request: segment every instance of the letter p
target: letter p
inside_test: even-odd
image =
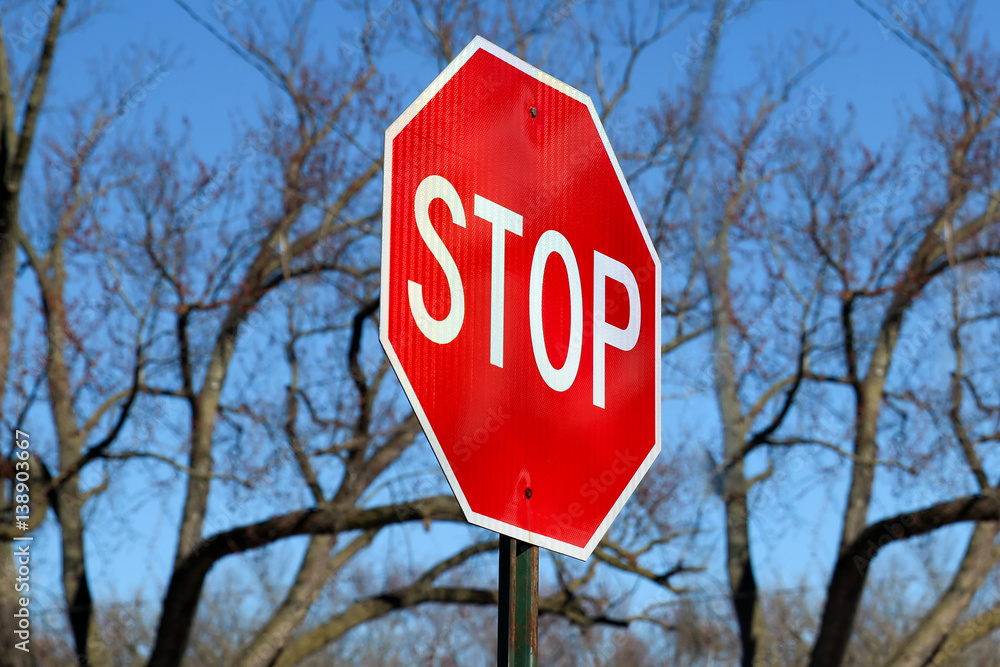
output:
[[[593,350],[593,404],[601,408],[605,408],[605,346],[609,345],[623,351],[630,351],[635,345],[639,336],[641,321],[640,299],[638,285],[634,275],[626,265],[595,250],[594,255],[594,305]],[[606,319],[606,283],[608,278],[620,283],[626,288],[629,303],[627,327],[623,329],[608,323]]]

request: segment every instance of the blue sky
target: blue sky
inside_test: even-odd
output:
[[[80,97],[92,89],[95,64],[112,62],[128,71],[127,55],[135,48],[176,55],[163,70],[165,75],[119,130],[127,133],[129,124],[164,119],[167,127],[179,131],[181,118],[190,118],[190,144],[204,159],[223,159],[241,138],[245,127],[258,121],[258,105],[268,106],[272,85],[170,0],[108,1],[106,11],[66,38],[57,57],[49,100]],[[808,77],[804,90],[812,86],[830,92],[829,113],[842,114],[849,104],[855,109],[858,137],[873,146],[896,142],[905,105],[919,106],[922,92],[933,90],[934,76],[930,67],[851,1],[765,0],[729,27],[719,59],[720,84],[752,83],[758,75],[757,64],[775,56],[798,30],[841,39],[839,52]],[[180,500],[163,507],[147,496],[145,479],[129,481],[129,498],[99,507],[98,516],[110,518],[125,510],[134,517],[129,525],[89,531],[87,544],[92,584],[99,599],[130,596],[137,589],[155,597],[173,555],[173,541],[162,536],[174,534]],[[803,492],[794,511],[817,528],[809,540],[802,540],[796,525],[762,522],[754,524],[754,538],[764,549],[759,577],[767,585],[824,584],[839,529],[835,521],[843,502],[844,486],[838,485],[829,490]],[[700,17],[693,19],[645,56],[637,68],[635,105],[652,104],[656,92],[684,81],[673,54],[683,52],[703,28]],[[359,14],[345,14],[335,2],[321,0],[312,26],[314,43],[323,47],[331,59],[337,56],[343,43],[361,26]],[[391,62],[398,76],[400,111],[439,72],[439,64],[428,58],[414,58],[405,47],[393,45]],[[664,411],[664,447],[669,448],[714,411],[706,398],[697,410]],[[49,553],[35,576],[55,593],[58,583],[59,562]],[[468,528],[438,528],[427,541],[447,545],[467,536]],[[981,25],[1000,25],[1000,4],[981,2]],[[219,25],[211,0],[190,0],[190,5],[214,25]],[[54,544],[59,540],[51,522],[39,533],[38,542]],[[294,558],[302,541],[274,547],[284,558]],[[883,498],[873,506],[873,513],[893,510],[891,498]],[[509,47],[504,35],[483,35],[488,39]],[[267,508],[256,508],[253,519],[267,516]],[[570,78],[572,74],[549,69],[553,76]],[[391,3],[374,2],[376,11]],[[146,76],[141,67],[132,80]],[[721,514],[721,504],[708,504]]]

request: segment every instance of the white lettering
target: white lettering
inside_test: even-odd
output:
[[[441,321],[432,317],[426,309],[423,297],[423,286],[413,281],[408,281],[408,291],[411,310],[419,330],[434,343],[447,344],[454,340],[461,329],[464,319],[464,291],[458,267],[431,223],[429,209],[432,202],[441,198],[449,208],[453,223],[464,228],[466,224],[464,210],[457,190],[444,178],[437,175],[430,175],[423,180],[417,188],[414,204],[418,232],[445,274],[451,299],[450,311]]]
[[[641,321],[641,313],[638,286],[635,277],[626,265],[595,250],[594,255],[594,322],[593,345],[593,404],[601,408],[605,408],[605,345],[609,345],[623,351],[630,351],[638,340]],[[629,320],[624,330],[606,322],[606,281],[609,278],[624,285],[627,291],[629,303]]]
[[[492,223],[491,307],[490,344],[490,364],[503,368],[504,346],[505,271],[505,232],[509,231],[521,237],[523,228],[523,220],[522,216],[477,194],[475,195],[474,212],[476,216]]]
[[[543,233],[536,246],[531,264],[529,286],[529,323],[531,340],[537,367],[545,382],[553,389],[561,392],[567,390],[575,379],[579,365],[582,347],[583,328],[582,324],[583,314],[581,278],[575,256],[567,239],[557,231],[549,230]],[[550,362],[545,343],[542,316],[542,290],[545,268],[548,258],[553,252],[562,258],[567,270],[570,295],[570,332],[567,356],[561,369],[555,369]]]

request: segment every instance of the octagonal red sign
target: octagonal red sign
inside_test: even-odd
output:
[[[387,130],[384,171],[380,339],[469,522],[576,558],[587,559],[660,451],[660,263],[590,98],[477,36]]]

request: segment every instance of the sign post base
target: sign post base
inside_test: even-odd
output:
[[[538,547],[501,534],[500,541],[498,617],[497,667],[536,667],[538,634],[537,622],[538,614]]]

